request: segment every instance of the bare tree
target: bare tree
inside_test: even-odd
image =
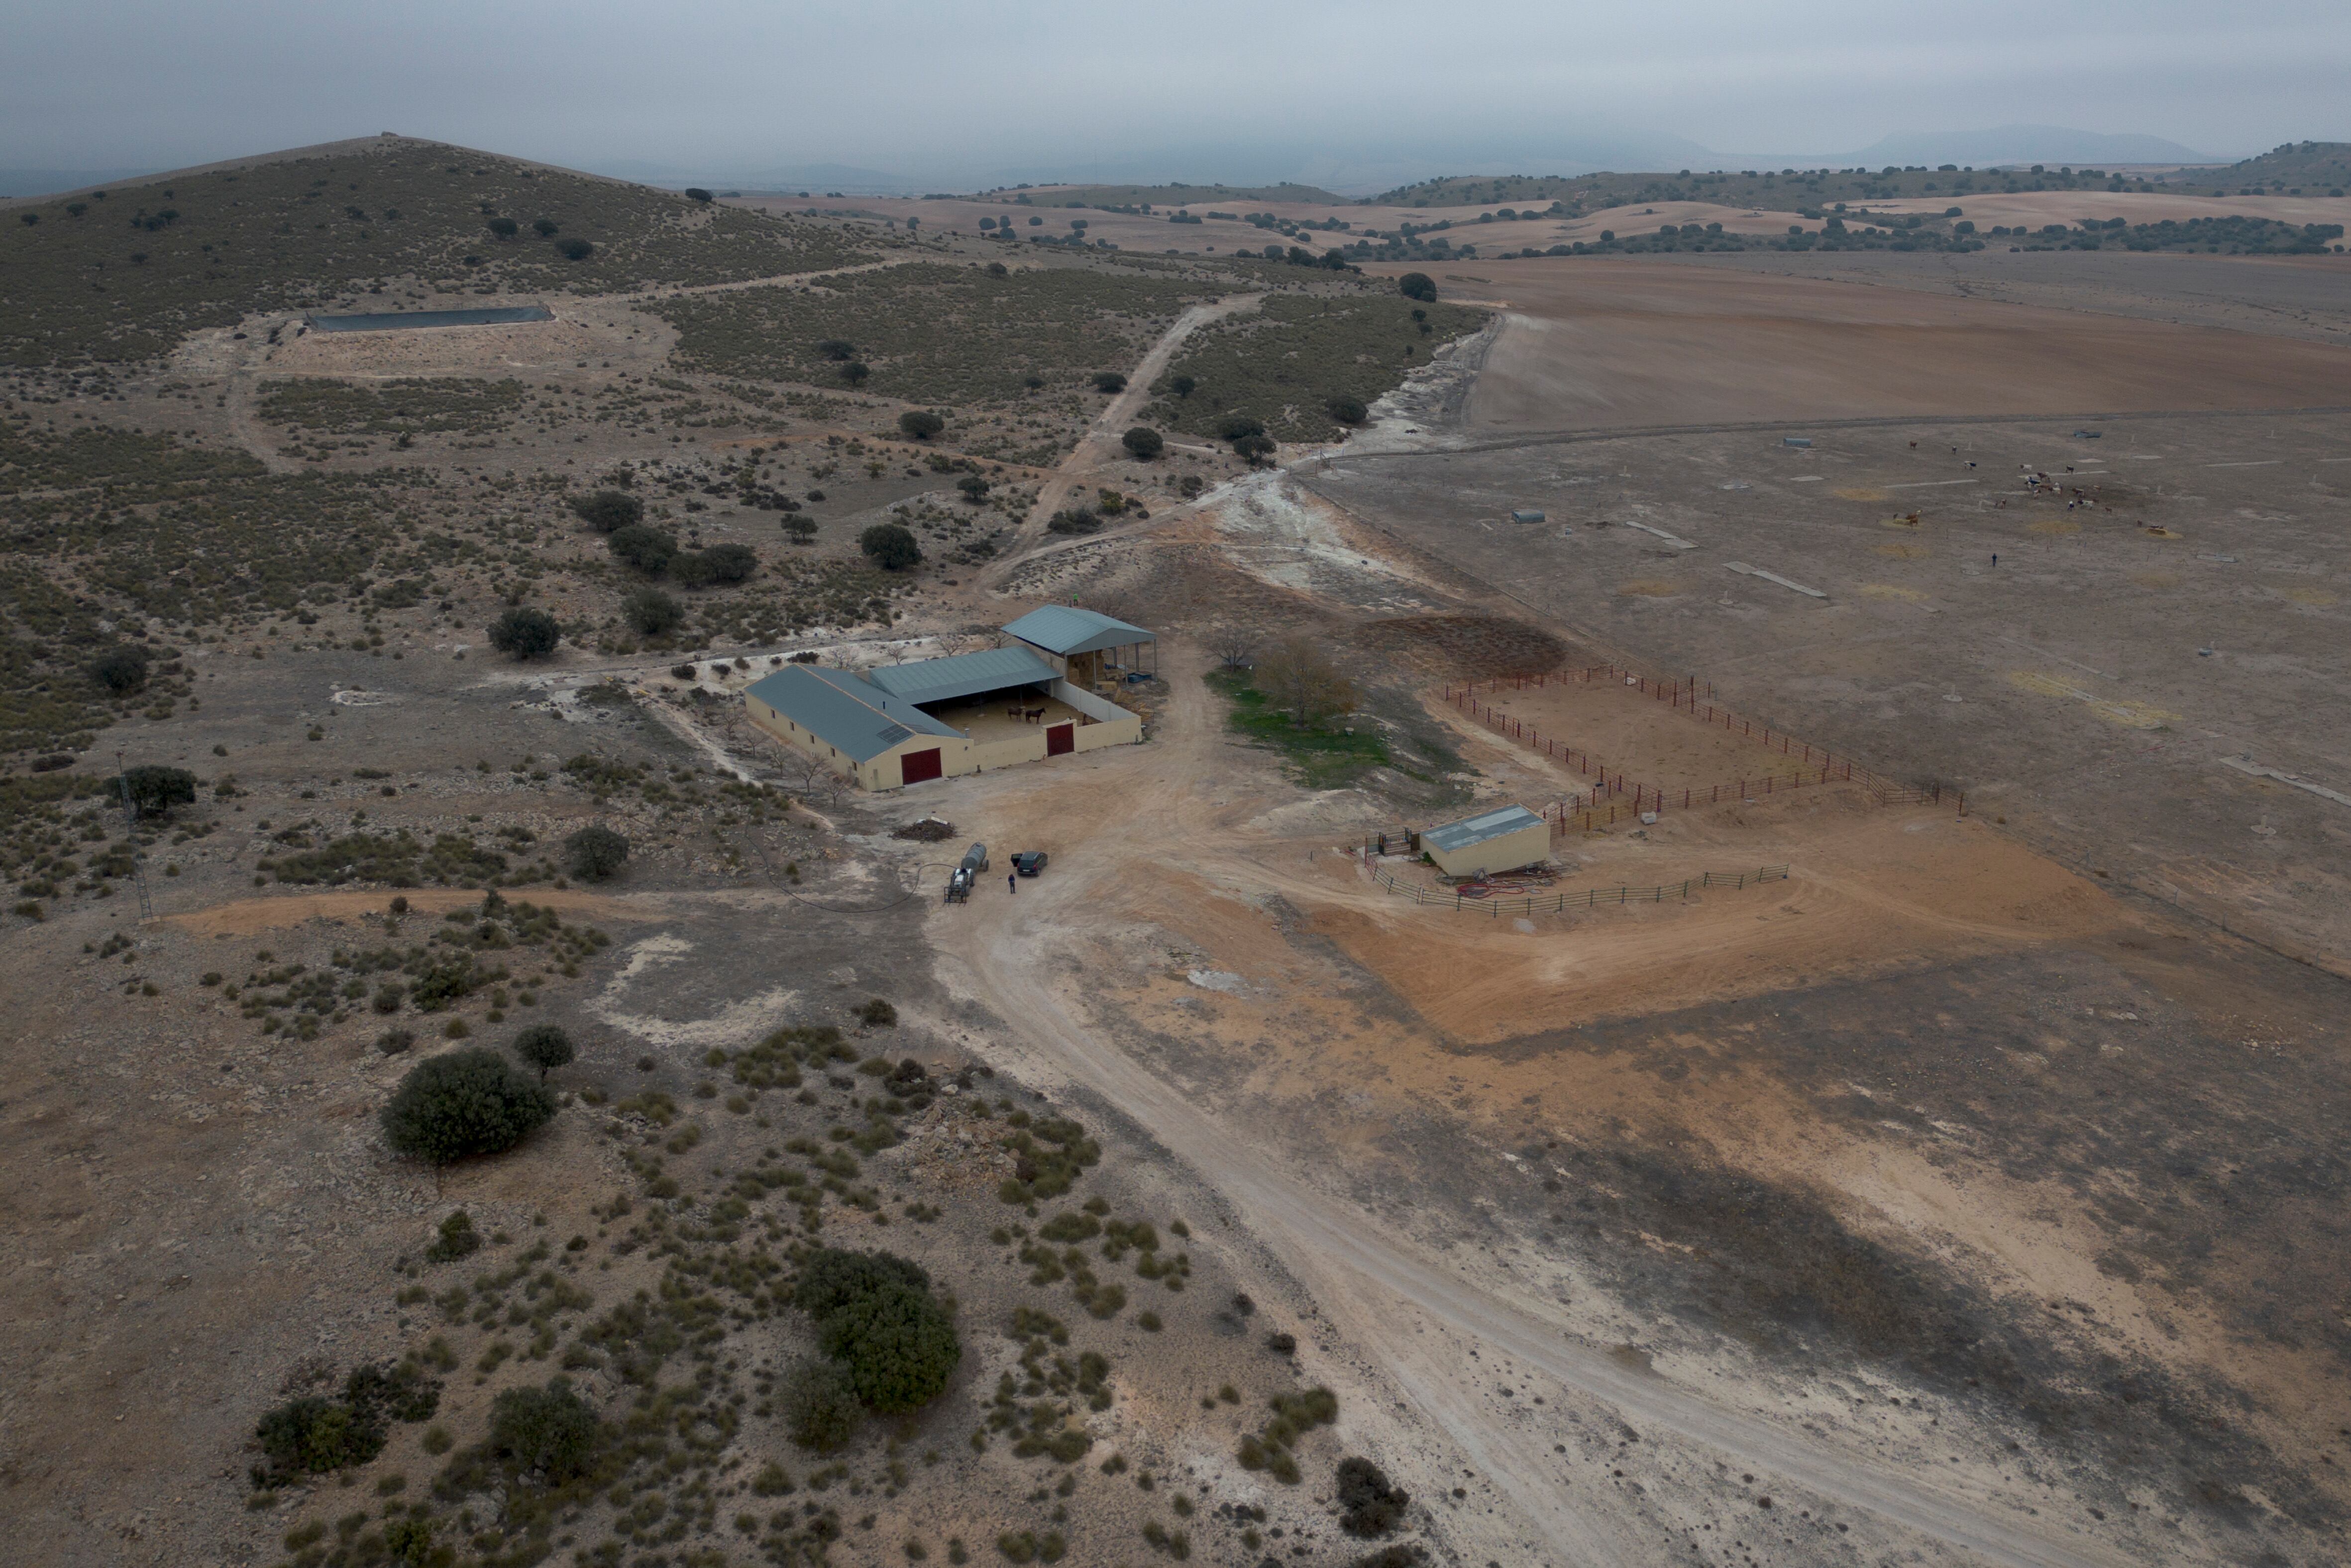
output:
[[[1290,714],[1294,727],[1301,729],[1353,712],[1359,697],[1355,688],[1315,642],[1301,635],[1292,635],[1280,642],[1258,662],[1254,684],[1272,706]]]
[[[1235,673],[1247,668],[1255,661],[1256,639],[1249,630],[1238,626],[1219,625],[1213,630],[1209,643],[1226,671]]]

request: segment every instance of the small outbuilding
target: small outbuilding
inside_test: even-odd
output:
[[[1546,519],[1545,511],[1534,508],[1516,508],[1510,514],[1510,520],[1515,524],[1528,525],[1543,523]]]
[[[1156,674],[1156,640],[1154,632],[1102,614],[1071,606],[1048,605],[1022,616],[1002,629],[1007,635],[1039,652],[1068,683],[1084,688],[1094,688],[1127,674]]]
[[[1550,824],[1541,817],[1515,803],[1461,821],[1422,831],[1419,836],[1421,847],[1442,873],[1455,877],[1489,875],[1541,862],[1548,858],[1551,846]]]

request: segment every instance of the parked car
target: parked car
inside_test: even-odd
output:
[[[1026,878],[1039,876],[1047,864],[1049,857],[1047,852],[1018,852],[1011,856],[1010,862],[1016,873]]]

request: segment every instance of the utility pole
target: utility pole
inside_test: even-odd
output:
[[[118,781],[126,816],[126,836],[131,844],[133,883],[140,905],[141,923],[151,921],[154,918],[150,889],[143,865],[144,856],[134,840],[139,813],[131,793],[122,751],[118,750]]]

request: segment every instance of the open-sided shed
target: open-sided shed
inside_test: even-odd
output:
[[[1071,684],[1088,688],[1124,673],[1156,673],[1156,638],[1154,632],[1105,615],[1071,606],[1046,605],[1003,627],[1005,633],[1039,651]]]

